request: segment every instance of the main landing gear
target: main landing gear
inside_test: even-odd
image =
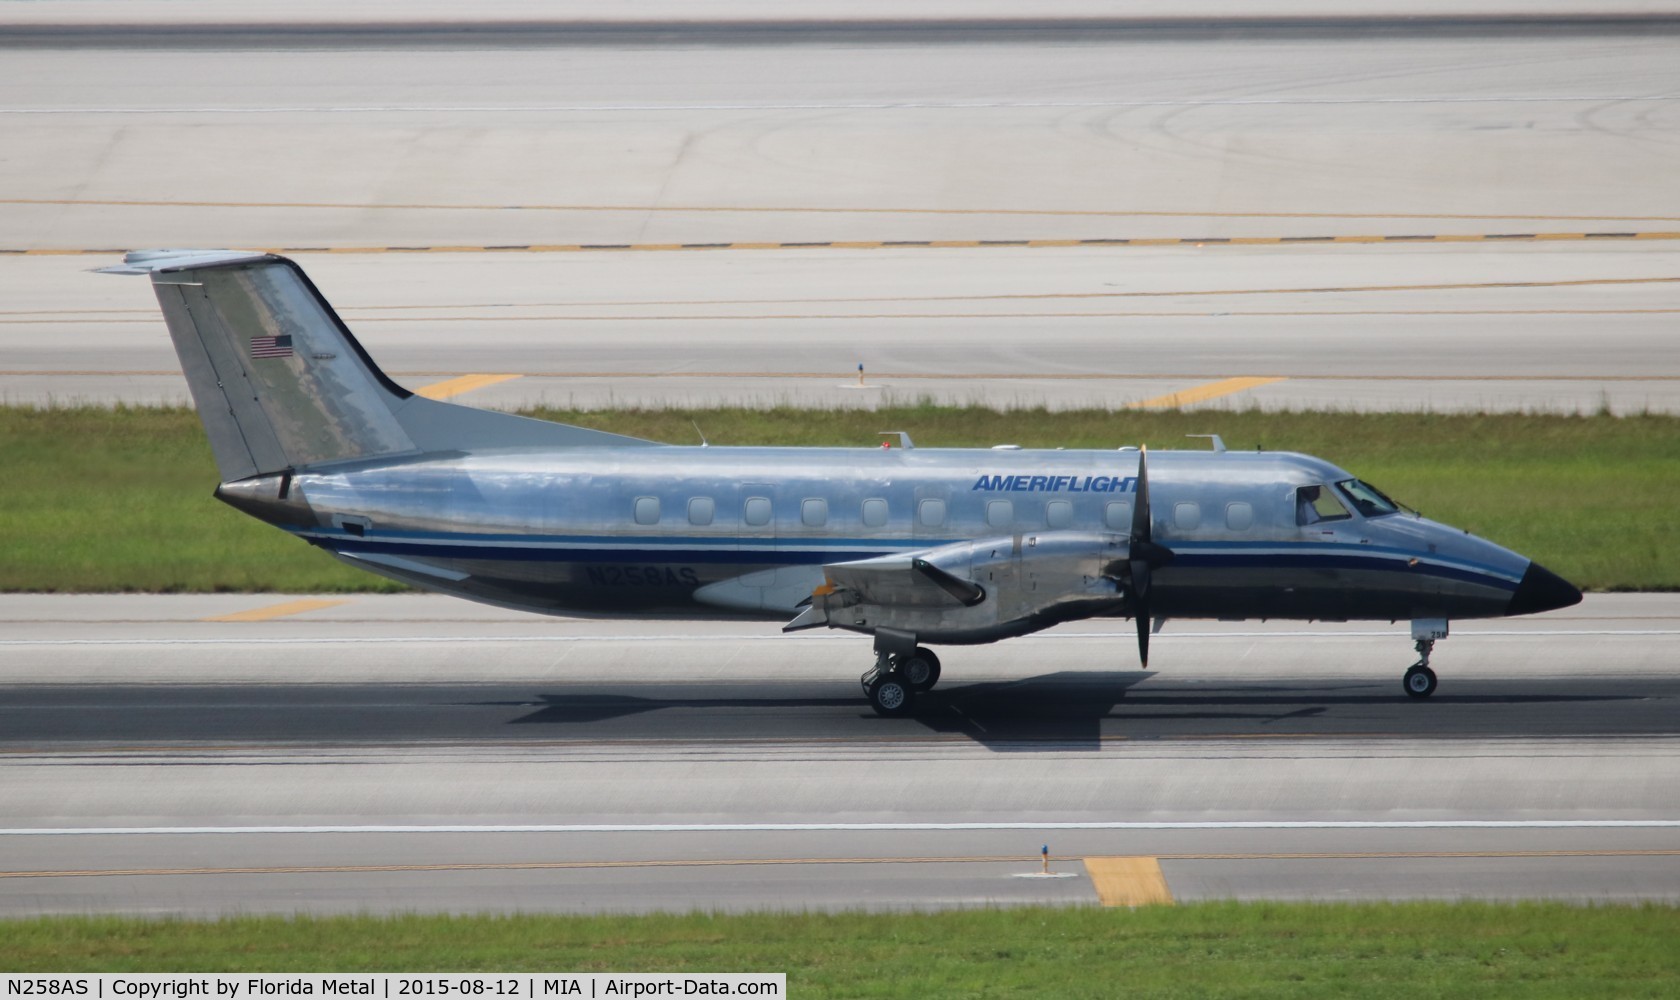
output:
[[[929,648],[917,646],[910,654],[877,653],[876,665],[860,678],[864,692],[874,710],[882,716],[897,716],[907,714],[913,706],[916,694],[933,689],[939,679],[941,670],[939,659]]]

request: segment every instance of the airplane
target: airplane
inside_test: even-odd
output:
[[[775,616],[788,632],[825,626],[871,635],[876,659],[860,680],[869,703],[881,715],[902,715],[941,678],[937,647],[989,643],[1083,618],[1131,618],[1146,670],[1151,634],[1168,618],[1410,621],[1418,660],[1402,674],[1405,694],[1426,699],[1438,688],[1429,657],[1451,620],[1531,614],[1574,605],[1583,596],[1575,586],[1522,555],[1409,510],[1346,471],[1308,454],[1230,451],[1212,435],[1212,450],[917,448],[908,432],[883,432],[901,446],[841,448],[680,446],[426,399],[386,377],[295,261],[274,254],[215,250],[134,251],[106,272],[149,275],[220,472],[216,498],[361,568],[416,587],[519,610],[555,614]]]

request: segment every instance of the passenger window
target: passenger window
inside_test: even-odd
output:
[[[938,527],[944,524],[946,513],[946,505],[944,500],[936,499],[923,499],[918,506],[918,519],[920,524],[925,527]]]
[[[748,497],[744,505],[744,522],[750,526],[764,526],[770,522],[772,513],[771,501],[764,497]]]
[[[867,527],[881,527],[886,524],[888,517],[888,506],[886,500],[879,498],[870,498],[863,501],[861,514],[863,524]]]
[[[1111,502],[1105,505],[1104,514],[1104,524],[1109,530],[1118,531],[1130,531],[1132,515],[1130,502]]]
[[[828,505],[825,499],[805,499],[801,505],[801,521],[806,527],[819,528],[825,526],[828,516]]]
[[[1297,521],[1299,525],[1308,525],[1321,522],[1347,519],[1351,516],[1347,510],[1331,492],[1322,486],[1315,485],[1302,487],[1297,492],[1296,501]]]
[[[1060,529],[1069,527],[1072,522],[1073,504],[1068,500],[1051,500],[1046,505],[1046,518],[1047,526],[1052,529]]]
[[[986,522],[989,527],[996,528],[1007,527],[1013,523],[1014,518],[1012,501],[1006,500],[993,500],[986,503]]]
[[[1173,509],[1174,525],[1178,530],[1194,530],[1200,526],[1201,514],[1199,504],[1195,502],[1180,502],[1175,504]]]
[[[660,501],[658,497],[642,496],[634,499],[634,521],[640,525],[650,525],[657,524],[660,519]]]
[[[1236,531],[1247,531],[1253,524],[1253,513],[1252,506],[1246,502],[1233,502],[1227,504],[1225,510],[1226,525],[1229,530]]]
[[[707,497],[699,497],[690,499],[688,507],[688,518],[691,525],[702,526],[710,525],[713,521],[715,510],[714,499]]]

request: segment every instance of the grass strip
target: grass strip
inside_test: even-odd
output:
[[[804,998],[1045,997],[1321,998],[1672,997],[1680,976],[1680,909],[1672,906],[1446,903],[1337,904],[1220,902],[1123,910],[1030,908],[948,911],[928,914],[560,916],[247,917],[202,921],[101,917],[36,918],[0,923],[0,970],[55,972],[674,972],[785,971],[791,996]]]
[[[1271,413],[1252,411],[1143,412],[1010,410],[925,405],[868,411],[734,408],[709,410],[531,411],[531,415],[677,443],[697,443],[696,422],[714,445],[874,446],[882,429],[907,430],[921,447],[1017,444],[1027,447],[1107,448],[1142,443],[1155,448],[1204,447],[1184,435],[1218,432],[1232,448],[1307,451],[1336,463],[1429,515],[1524,553],[1586,588],[1601,590],[1680,590],[1680,527],[1672,512],[1680,490],[1680,417],[1607,415]],[[14,408],[0,408],[0,524],[7,555],[0,563],[0,591],[311,592],[390,591],[397,586],[353,569],[211,499],[217,475],[195,413],[183,408]]]

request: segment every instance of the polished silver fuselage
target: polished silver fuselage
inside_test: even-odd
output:
[[[892,448],[843,449],[650,446],[492,450],[329,464],[222,486],[222,498],[364,568],[433,590],[540,612],[696,612],[787,617],[824,582],[823,565],[996,538],[1020,546],[1062,536],[1127,535],[1140,465],[1138,451]],[[1147,459],[1154,538],[1174,555],[1154,576],[1155,617],[1420,620],[1504,615],[1530,560],[1475,536],[1407,512],[1299,525],[1296,490],[1352,478],[1317,458],[1291,453],[1155,451]]]

